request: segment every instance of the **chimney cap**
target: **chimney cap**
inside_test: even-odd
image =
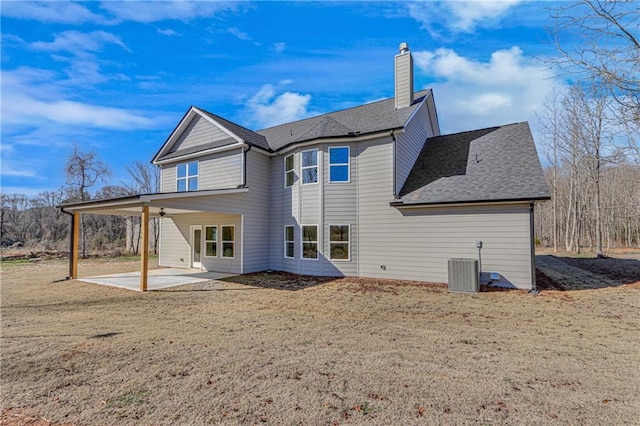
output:
[[[405,53],[406,53],[409,51],[409,47],[408,43],[404,42],[401,42],[399,46],[399,50],[400,54]]]

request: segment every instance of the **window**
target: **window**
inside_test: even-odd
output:
[[[205,257],[217,257],[217,236],[218,226],[205,226]]]
[[[302,228],[302,259],[318,259],[318,225],[307,226],[303,225]]]
[[[318,149],[312,149],[314,150],[302,151],[301,156],[301,162],[302,184],[310,184],[318,182]]]
[[[234,254],[235,252],[234,248],[235,244],[235,228],[232,224],[228,226],[221,226],[222,242],[222,258],[234,258]]]
[[[350,230],[350,225],[330,225],[329,228],[330,252],[330,259],[335,260],[349,260]]]
[[[295,181],[294,160],[294,154],[285,157],[285,187],[292,187]]]
[[[285,242],[284,257],[287,258],[295,258],[295,249],[294,230],[294,226],[285,226],[284,229],[284,244]]]
[[[177,165],[177,192],[192,191],[198,191],[198,161],[193,162],[185,163]]]
[[[329,147],[329,182],[350,182],[350,152],[349,147]]]

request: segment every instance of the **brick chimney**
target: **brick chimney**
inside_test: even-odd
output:
[[[404,42],[399,45],[399,53],[395,57],[394,71],[395,73],[395,108],[398,109],[410,106],[413,102],[414,85],[413,70],[413,60],[407,43]]]

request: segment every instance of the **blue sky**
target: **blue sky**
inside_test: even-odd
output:
[[[548,11],[555,3],[508,1],[485,2],[200,2],[174,1],[150,2],[2,2],[2,158],[2,192],[32,194],[64,185],[63,167],[75,143],[82,150],[94,149],[113,168],[112,185],[129,181],[125,167],[135,160],[149,161],[192,104],[255,130],[277,124],[393,96],[393,58],[400,42],[407,41],[414,56],[416,89],[433,88],[442,131],[448,133],[528,120],[536,133],[537,115],[554,84],[553,74],[537,60],[555,53],[555,47],[549,43],[544,28],[552,23]]]

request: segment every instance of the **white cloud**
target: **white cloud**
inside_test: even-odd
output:
[[[163,29],[157,28],[157,32],[162,35],[169,36],[176,36],[180,35],[179,33],[172,29]]]
[[[276,42],[275,44],[274,42],[272,49],[277,53],[282,53],[286,48],[286,43],[284,42]]]
[[[188,21],[196,18],[211,17],[224,10],[234,10],[236,7],[234,3],[227,2],[205,1],[105,1],[100,4],[101,8],[113,15],[117,22],[130,21],[145,23],[149,23],[170,20],[175,20]]]
[[[277,96],[276,87],[270,84],[266,84],[248,101],[247,106],[248,113],[251,121],[259,126],[268,127],[305,118],[309,116],[308,106],[311,99],[311,95],[291,92],[287,91]]]
[[[227,32],[233,35],[239,39],[245,41],[249,41],[253,39],[246,33],[242,31],[236,27],[232,27],[227,29]]]
[[[420,22],[423,28],[427,29],[432,35],[438,35],[438,27],[443,26],[448,30],[454,32],[473,33],[477,27],[483,27],[495,25],[508,13],[511,8],[522,0],[499,0],[495,1],[475,0],[469,1],[425,1],[413,2],[408,5],[410,16]]]
[[[67,99],[65,95],[58,90],[48,88],[53,73],[24,68],[15,70],[2,72],[3,89],[2,106],[3,127],[13,125],[31,125],[35,123],[55,123],[65,125],[79,125],[100,128],[126,130],[153,127],[154,121],[135,112],[124,109],[79,102]]]
[[[97,52],[102,50],[106,45],[113,44],[117,45],[127,51],[131,51],[122,41],[117,35],[103,31],[94,31],[90,33],[84,33],[76,31],[64,31],[64,32],[56,34],[52,42],[41,42],[43,41],[34,42],[29,45],[32,49],[51,52],[64,51],[76,54],[80,54],[86,52]]]
[[[98,22],[103,21],[101,17],[93,13],[83,5],[79,3],[66,1],[57,1],[53,2],[41,1],[6,1],[2,3],[2,16],[11,18],[35,20],[43,22],[50,22],[72,24],[80,24],[86,22]]]
[[[533,126],[536,122],[535,111],[540,110],[554,83],[551,71],[539,66],[530,59],[525,57],[521,49],[517,47],[493,52],[487,62],[475,61],[461,56],[451,49],[438,49],[434,51],[419,51],[413,53],[418,68],[425,74],[435,79],[435,83],[428,85],[433,88],[442,128],[444,132],[453,132],[523,121],[529,121]]]
[[[7,160],[3,160],[1,169],[0,174],[1,176],[24,177],[34,177],[38,175],[35,172],[32,167],[20,168],[22,167],[16,167],[8,162]]]

